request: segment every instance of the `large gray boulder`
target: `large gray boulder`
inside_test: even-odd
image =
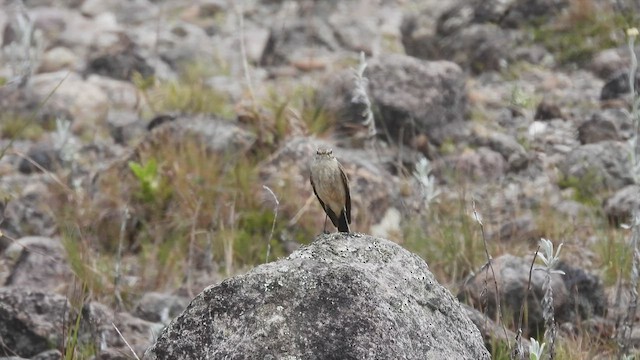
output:
[[[460,305],[447,289],[438,284],[424,261],[396,244],[384,239],[358,234],[336,234],[319,236],[315,242],[284,259],[256,267],[247,274],[228,279],[218,285],[209,287],[196,297],[184,312],[167,327],[145,355],[146,359],[359,359],[489,359],[477,327],[471,322]]]

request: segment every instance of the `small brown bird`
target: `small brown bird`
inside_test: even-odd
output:
[[[341,165],[333,155],[332,150],[328,148],[319,148],[316,153],[310,167],[310,181],[315,194],[324,210],[333,223],[337,228],[339,232],[350,232],[349,225],[351,222],[351,203],[350,194],[347,177]],[[326,218],[325,220],[325,231],[326,229]]]

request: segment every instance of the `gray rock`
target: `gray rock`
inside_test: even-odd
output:
[[[600,112],[595,113],[589,120],[581,124],[578,128],[578,138],[582,144],[593,143],[610,140],[627,140],[632,136],[633,128],[630,113],[625,109],[610,108],[612,109],[605,109]]]
[[[464,125],[467,100],[465,90],[465,77],[460,67],[450,61],[425,61],[404,55],[392,54],[372,59],[369,65],[368,75],[372,102],[378,107],[381,116],[378,120],[379,133],[387,133],[390,141],[411,144],[414,138],[422,134],[427,136],[430,141],[437,145],[453,138],[464,137],[468,135]]]
[[[607,81],[602,88],[600,98],[602,100],[609,100],[622,98],[626,95],[630,93],[629,82],[629,74],[628,70],[623,70],[616,73],[609,77]],[[640,72],[636,72],[635,85],[636,97],[640,92]]]
[[[605,201],[604,206],[604,211],[611,224],[618,225],[631,222],[632,214],[634,210],[640,209],[640,186],[636,185],[630,185],[620,189]]]
[[[504,176],[507,170],[507,163],[503,156],[496,152],[486,147],[481,147],[475,150],[467,149],[458,155],[446,156],[434,163],[434,175],[438,178],[449,178],[453,181],[465,179],[472,182],[477,181],[484,182],[499,179]]]
[[[606,189],[616,190],[633,183],[633,179],[631,173],[630,148],[623,143],[614,141],[604,141],[596,143],[583,145],[571,150],[559,165],[559,168],[566,179],[578,179],[585,182],[595,192]]]
[[[504,316],[510,323],[506,324],[508,328],[517,328],[523,301],[526,295],[528,324],[523,324],[524,338],[544,332],[544,321],[541,301],[544,296],[543,284],[545,275],[543,271],[532,271],[531,276],[531,287],[527,295],[527,290],[532,259],[518,257],[508,254],[493,259],[493,268],[495,272],[501,306]],[[603,315],[606,307],[606,299],[602,285],[597,277],[565,263],[560,263],[556,268],[565,271],[565,276],[551,274],[551,284],[553,291],[553,300],[556,322],[561,323],[566,322],[575,323],[584,319],[588,319],[596,315]],[[464,283],[457,297],[477,308],[483,307],[483,295],[487,302],[486,312],[490,318],[495,318],[496,312],[496,292],[492,272],[487,265],[471,277]]]
[[[317,359],[331,357],[346,359],[402,358],[409,359],[489,359],[477,328],[468,319],[460,305],[446,289],[438,284],[423,260],[387,240],[358,234],[323,235],[309,246],[294,253],[288,258],[255,268],[247,274],[228,279],[219,285],[207,288],[192,301],[188,308],[165,329],[156,342],[145,354],[145,359],[256,358]]]
[[[348,69],[333,75],[324,83],[316,94],[316,104],[335,120],[336,128],[334,135],[340,143],[348,147],[364,147],[369,141],[375,137],[376,132],[371,101],[367,92],[368,78],[358,76],[355,69]]]
[[[178,315],[185,309],[189,302],[188,298],[166,294],[152,292],[150,293],[145,293],[139,301],[134,310],[133,315],[148,321],[155,322],[168,323],[170,319],[174,318]]]
[[[4,215],[4,220],[0,227],[4,231],[14,238],[18,238],[31,235],[48,236],[52,236],[56,232],[57,226],[48,204],[51,196],[47,187],[45,178],[47,175],[36,174],[28,176],[20,175],[3,177],[3,182],[21,182],[20,186],[16,190],[18,195],[6,204]],[[5,241],[1,239],[0,244],[0,250],[4,249],[7,245]]]
[[[68,48],[64,47],[56,47],[49,50],[43,54],[43,58],[38,70],[40,72],[53,72],[65,69],[78,70],[80,62],[80,58]]]
[[[85,130],[95,132],[96,125],[102,122],[107,116],[109,103],[108,98],[104,91],[97,86],[82,79],[79,74],[62,71],[50,73],[38,74],[32,77],[29,84],[36,99],[42,103],[47,98],[46,107],[68,113],[76,131]]]
[[[558,104],[547,99],[543,99],[539,104],[533,119],[540,120],[565,119],[565,117],[562,112]]]
[[[100,351],[97,357],[101,359],[127,359],[132,357],[131,350],[123,341],[123,337],[139,358],[152,343],[152,339],[156,338],[163,326],[162,324],[150,322],[133,316],[125,312],[119,312],[102,304],[95,302],[90,302],[83,306],[78,339],[81,343],[93,346]]]
[[[539,229],[533,218],[530,214],[528,214],[508,220],[501,224],[500,228],[496,231],[487,233],[487,238],[494,241],[509,242],[515,242],[524,243],[537,240],[544,234],[542,230]]]
[[[10,259],[12,263],[10,273],[5,283],[7,287],[27,288],[53,292],[63,290],[66,285],[66,281],[73,277],[71,270],[67,263],[65,250],[59,241],[51,238],[35,236],[22,238],[11,244],[4,252],[4,256]]]
[[[487,147],[499,153],[507,161],[509,170],[514,171],[519,171],[526,167],[529,161],[527,153],[525,149],[514,137],[507,134],[496,131],[492,131],[478,126],[474,128],[472,142],[474,145]]]
[[[11,355],[16,355],[29,358],[52,348],[64,348],[64,342],[62,330],[71,323],[67,320],[72,317],[73,310],[65,297],[54,294],[16,288],[0,288],[0,339],[0,355],[6,356]]]
[[[27,153],[25,158],[22,158],[18,166],[19,171],[24,174],[29,174],[34,172],[47,171],[52,171],[59,167],[60,159],[58,150],[54,148],[50,142],[42,142],[31,147]]]
[[[619,49],[607,49],[599,52],[594,55],[589,66],[590,70],[593,72],[599,77],[603,79],[607,79],[613,75],[629,67],[630,62],[628,49],[617,48]]]
[[[261,66],[277,66],[293,64],[315,58],[316,59],[325,57],[341,48],[340,44],[333,30],[326,20],[315,16],[310,17],[298,18],[291,18],[290,21],[275,24],[271,30],[269,40],[260,62]]]

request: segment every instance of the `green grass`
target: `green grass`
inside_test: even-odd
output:
[[[48,131],[52,130],[50,124],[41,124],[35,121],[31,118],[8,112],[3,112],[0,116],[0,138],[19,140],[37,140],[43,136]]]
[[[592,11],[561,22],[557,24],[550,23],[537,26],[533,26],[529,29],[534,43],[541,44],[554,54],[559,63],[563,64],[572,63],[584,64],[591,60],[592,56],[599,51],[609,48],[618,46],[624,43],[624,31],[630,22],[632,15],[628,14],[620,14],[612,12],[602,12]]]
[[[208,77],[229,72],[223,65],[209,67],[202,63],[197,62],[183,65],[180,71],[180,77],[176,80],[163,81],[152,78],[144,78],[138,74],[134,75],[133,82],[143,94],[154,114],[175,112],[183,114],[214,114],[226,118],[232,118],[234,114],[233,104],[224,93],[213,88],[205,83]]]

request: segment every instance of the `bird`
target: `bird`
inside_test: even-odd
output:
[[[333,154],[332,149],[324,147],[318,148],[310,166],[310,182],[316,196],[325,212],[339,232],[350,233],[351,213],[351,201],[348,180],[342,166]],[[326,231],[326,217],[325,219],[325,233]]]

